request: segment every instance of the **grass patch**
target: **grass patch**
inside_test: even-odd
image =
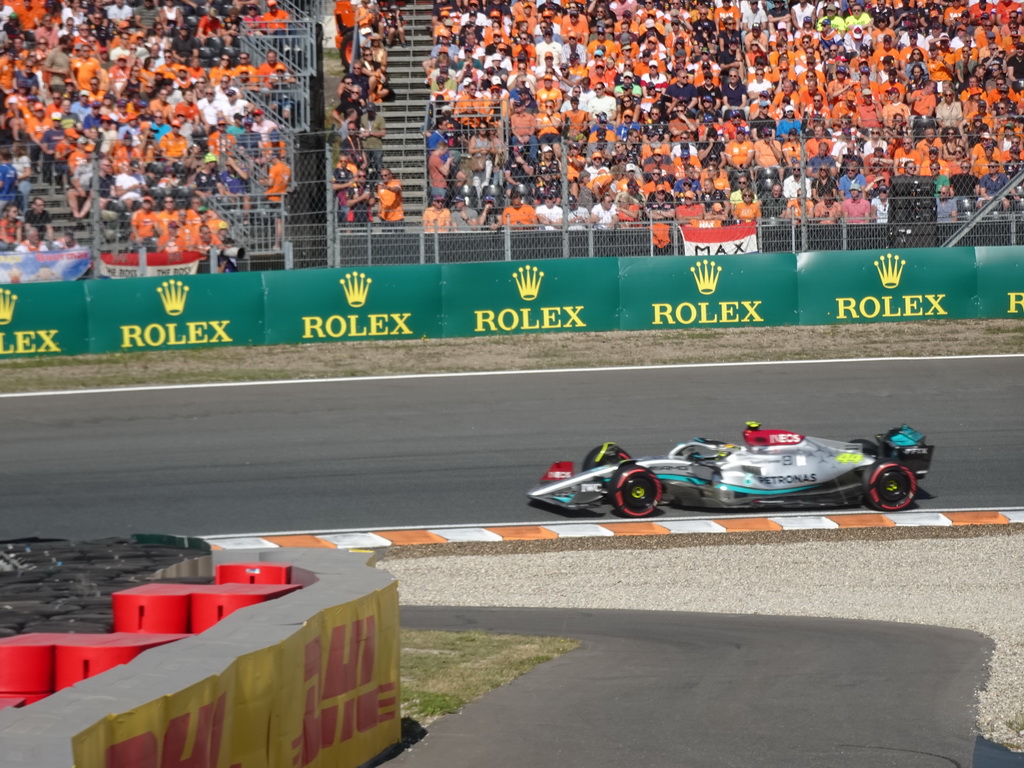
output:
[[[615,366],[903,356],[937,356],[1024,353],[1024,322],[1017,320],[955,320],[811,327],[739,328],[526,335],[449,339],[423,339],[143,352],[51,358],[0,360],[0,392],[10,392],[283,379],[345,378],[354,376]]]
[[[448,632],[401,630],[401,689],[403,718],[423,726],[439,717],[456,712],[466,705],[489,691],[506,684],[537,666],[578,647],[580,642],[572,639],[492,634],[481,632]]]

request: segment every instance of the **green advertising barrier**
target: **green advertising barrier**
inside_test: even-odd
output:
[[[442,266],[442,298],[445,337],[467,337],[483,335],[544,332],[606,331],[619,329],[619,300],[618,259],[612,258],[497,262],[484,264],[456,264]]]
[[[711,258],[699,257],[619,258],[620,272],[621,330],[652,330],[685,327],[721,327],[795,324],[798,320],[797,289],[794,254],[742,254]]]
[[[229,275],[203,275],[169,278],[137,278],[121,280],[95,280],[84,284],[89,306],[91,339],[90,348],[93,353],[123,351],[192,348],[260,344],[264,344],[263,317],[263,276],[259,273],[238,273]]]
[[[601,258],[355,268],[0,286],[0,358],[236,345],[478,336],[527,333],[832,324],[954,318],[1024,318],[1024,248],[999,248],[751,254],[710,257]]]
[[[441,266],[388,266],[351,269],[307,270],[299,272],[263,272],[265,294],[265,344],[283,344],[393,338],[441,338]]]
[[[975,249],[979,316],[995,318],[1002,317],[1024,319],[1024,248],[1016,247],[980,247]]]
[[[41,284],[12,284],[0,285],[0,359],[23,357],[84,354],[89,352],[88,334],[89,324],[84,282]]]
[[[801,325],[821,325],[842,322],[887,322],[907,320],[969,318],[978,316],[975,298],[977,283],[973,248],[929,249],[896,251],[866,250],[842,252],[810,252],[797,255],[797,274]]]

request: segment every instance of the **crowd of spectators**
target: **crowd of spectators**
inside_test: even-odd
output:
[[[709,226],[766,218],[830,224],[889,221],[891,196],[913,195],[916,215],[950,222],[970,215],[990,198],[1001,193],[1024,164],[1021,109],[1024,102],[1024,12],[1018,0],[641,0],[544,1],[434,0],[433,47],[423,66],[439,118],[426,143],[430,194],[428,227],[442,230],[510,224],[551,229],[563,226],[624,227],[641,221]],[[1016,189],[999,207],[1021,205]]]
[[[260,61],[239,46],[241,35],[288,35],[289,13],[272,0],[3,0],[0,4],[0,86],[5,110],[0,122],[0,203],[8,205],[0,232],[0,249],[13,249],[41,235],[44,247],[66,247],[68,233],[57,239],[51,224],[32,223],[36,207],[46,209],[39,192],[64,192],[80,239],[91,236],[90,224],[98,210],[108,244],[170,251],[205,250],[231,242],[232,233],[217,208],[247,211],[252,199],[280,200],[290,185],[290,169],[282,156],[283,138],[294,104],[289,92],[296,80],[273,49]],[[256,97],[274,116],[252,103]],[[174,212],[161,219],[153,210]]]

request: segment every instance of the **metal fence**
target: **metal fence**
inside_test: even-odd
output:
[[[257,270],[338,266],[465,262],[522,259],[679,255],[687,253],[683,224],[714,228],[743,220],[742,192],[749,188],[761,209],[752,220],[756,227],[756,249],[762,252],[938,247],[954,240],[962,246],[1024,245],[1024,174],[1013,165],[1003,187],[962,186],[963,178],[937,184],[934,177],[893,174],[884,185],[865,177],[863,196],[888,201],[865,216],[821,215],[820,203],[831,189],[841,210],[847,185],[839,166],[824,176],[814,174],[807,140],[789,150],[790,165],[715,170],[715,163],[705,155],[702,169],[688,170],[672,144],[662,161],[651,161],[649,146],[624,148],[637,153],[637,163],[594,163],[594,142],[582,144],[582,157],[575,159],[567,142],[555,160],[542,168],[541,158],[527,179],[515,177],[504,121],[500,118],[489,172],[476,173],[470,144],[479,126],[454,128],[449,136],[451,156],[439,204],[428,201],[436,182],[429,173],[429,153],[417,133],[384,139],[384,150],[365,149],[359,127],[347,132],[288,134],[271,147],[228,146],[218,159],[218,171],[233,161],[249,179],[245,194],[215,194],[198,202],[187,183],[160,188],[161,168],[150,174],[156,195],[172,195],[179,209],[208,205],[227,226],[231,239],[250,253],[242,268]],[[114,205],[102,210],[95,206],[81,240],[104,251],[132,251],[130,208]],[[547,207],[551,223],[517,227],[502,218],[514,192],[521,193],[523,204],[540,213]],[[268,193],[268,169],[279,155],[292,170],[293,182],[281,200]],[[381,189],[395,181],[380,178],[387,167],[403,186],[398,202],[385,200]],[[603,221],[598,210],[606,193],[621,210],[617,221]],[[671,192],[660,198],[650,191],[656,170],[671,179]],[[702,182],[701,191],[690,198],[686,178]],[[603,181],[587,184],[581,180],[596,167]],[[820,177],[819,182],[793,180],[807,175]],[[612,142],[611,153],[624,149]]]

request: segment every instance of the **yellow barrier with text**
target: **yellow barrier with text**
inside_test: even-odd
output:
[[[346,604],[322,610],[293,635],[274,646],[239,657],[224,672],[125,713],[112,714],[72,739],[75,768],[356,768],[397,743],[400,738],[398,600],[396,582],[387,587]]]

